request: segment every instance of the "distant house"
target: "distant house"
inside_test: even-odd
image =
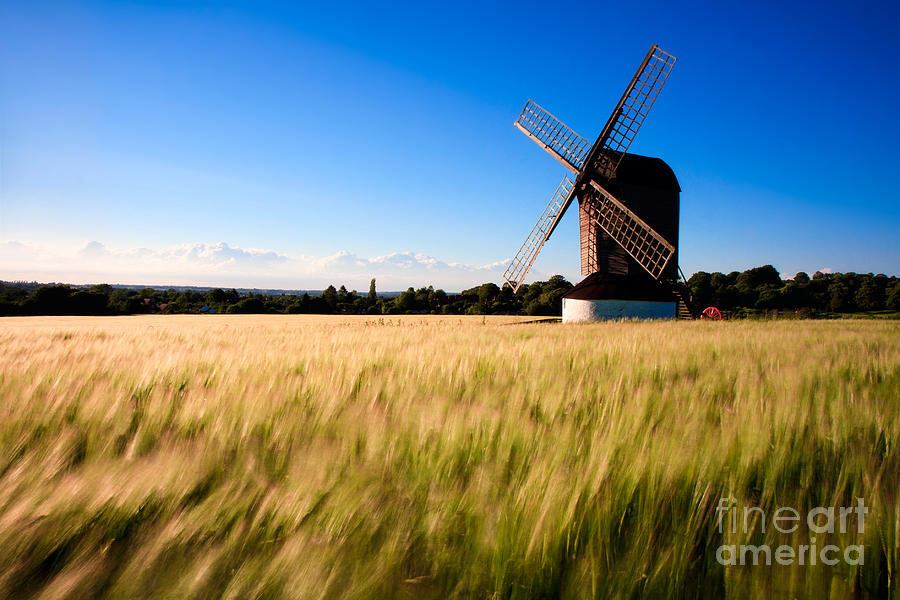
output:
[[[149,298],[143,298],[143,302],[147,307],[150,313],[160,312],[166,308],[168,304],[157,305],[153,299]]]

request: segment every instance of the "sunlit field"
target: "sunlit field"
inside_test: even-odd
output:
[[[900,532],[900,323],[888,321],[625,322],[578,326],[529,322],[523,317],[146,316],[6,318],[0,326],[0,598],[629,598],[897,597]],[[715,555],[721,544],[810,544],[808,527],[786,535],[755,520],[749,531],[718,530],[721,497],[770,515],[779,507],[843,507],[866,501],[865,528],[818,535],[817,547],[864,545],[864,563],[722,566]]]

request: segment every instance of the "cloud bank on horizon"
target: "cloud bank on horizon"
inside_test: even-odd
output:
[[[434,257],[412,252],[396,252],[372,258],[362,257],[345,250],[326,256],[290,256],[273,250],[235,247],[225,242],[184,244],[155,249],[143,247],[129,248],[112,248],[98,241],[89,241],[79,248],[58,248],[13,241],[0,242],[0,279],[82,284],[98,283],[292,289],[321,289],[330,284],[366,291],[371,278],[376,278],[379,289],[385,291],[432,285],[455,292],[488,281],[501,282],[503,271],[509,259],[484,265],[474,265],[444,261]],[[549,275],[531,272],[536,279],[546,279]]]

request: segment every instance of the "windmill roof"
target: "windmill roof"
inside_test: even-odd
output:
[[[681,191],[677,178],[672,170],[666,162],[659,158],[627,153],[623,158],[616,172],[616,180],[620,183],[679,192]]]
[[[590,300],[626,300],[671,302],[675,301],[672,291],[666,286],[653,279],[650,275],[643,271],[638,274],[623,275],[604,273],[594,273],[588,276],[576,285],[563,296],[564,298]]]

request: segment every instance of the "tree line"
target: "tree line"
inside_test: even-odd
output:
[[[317,295],[243,293],[218,288],[207,291],[145,288],[139,290],[119,288],[104,284],[82,287],[58,284],[49,285],[21,282],[0,282],[0,316],[27,315],[117,315],[163,313],[300,314],[511,314],[546,315],[560,314],[562,295],[573,286],[563,276],[555,275],[547,281],[523,285],[515,295],[507,284],[502,288],[493,283],[486,283],[453,295],[432,287],[412,288],[392,296],[378,295],[373,278],[366,294],[331,285]]]
[[[825,314],[894,311],[900,310],[900,279],[882,274],[834,273],[817,272],[811,277],[805,272],[797,273],[793,279],[782,280],[778,271],[771,264],[741,272],[721,273],[696,272],[687,282],[695,307],[701,310],[707,306],[715,306],[730,314],[757,314],[761,312],[785,311],[807,317],[813,317]]]
[[[495,314],[560,315],[562,296],[574,286],[563,277],[556,274],[548,280],[523,285],[515,294],[510,287],[488,282],[453,295],[432,287],[412,288],[391,297],[377,294],[374,278],[367,293],[330,286],[317,295],[242,293],[218,288],[206,291],[146,288],[138,290],[114,287],[106,284],[83,287],[16,282],[0,282],[0,315],[116,315],[162,313],[382,314]],[[783,280],[774,266],[766,265],[741,272],[721,273],[697,272],[685,284],[694,310],[715,306],[730,316],[785,313],[806,317],[826,316],[837,313],[900,311],[900,279],[883,275],[847,273],[798,273],[793,279]]]

